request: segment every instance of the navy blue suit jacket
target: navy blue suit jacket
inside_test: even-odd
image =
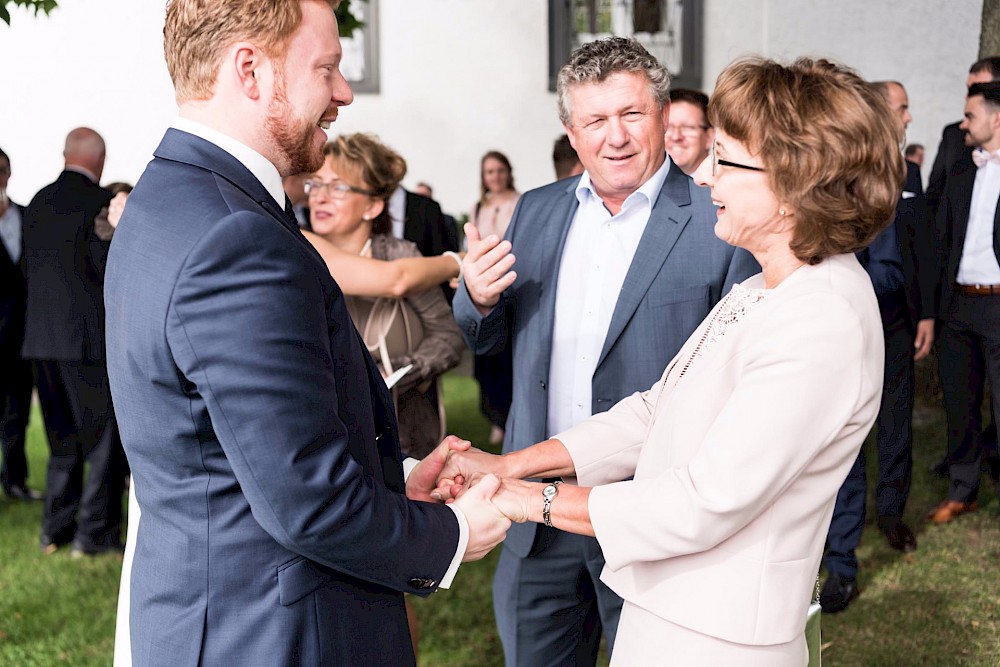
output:
[[[603,412],[625,397],[650,388],[693,331],[731,286],[760,271],[749,252],[729,246],[714,235],[715,211],[708,188],[699,187],[675,165],[671,164],[625,279],[592,380],[592,414]],[[520,450],[555,434],[547,433],[548,387],[557,282],[564,244],[579,203],[575,191],[580,177],[569,178],[526,193],[520,198],[506,236],[512,242],[517,279],[486,318],[480,315],[462,284],[453,303],[458,324],[471,348],[479,355],[513,345],[513,400],[505,431],[504,451]],[[522,557],[529,553],[534,543],[537,523],[512,525],[504,546]]]
[[[342,294],[320,258],[255,177],[233,157],[207,141],[174,129],[169,130],[133,191],[111,247],[106,283],[108,364],[120,428],[142,511],[131,579],[131,641],[135,665],[302,665],[413,664],[401,591],[425,595],[434,590],[455,555],[459,532],[457,519],[448,507],[410,501],[405,497],[396,423],[388,391],[352,324]]]

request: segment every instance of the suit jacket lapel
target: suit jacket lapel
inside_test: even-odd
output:
[[[1000,200],[997,201],[997,209],[994,218],[993,241],[993,247],[995,256],[999,264],[1000,262]]]
[[[422,227],[423,220],[416,209],[417,204],[416,197],[411,197],[409,191],[406,191],[404,210],[404,239],[409,240],[416,243],[422,239],[425,231]]]
[[[955,218],[952,225],[953,233],[950,252],[954,260],[949,263],[949,280],[954,281],[957,276],[958,267],[964,247],[970,215],[972,195],[977,170],[970,158],[965,168],[956,169],[953,176],[955,192],[961,194],[961,205],[954,207],[955,213]]]
[[[297,232],[298,228],[284,212],[283,203],[278,204],[262,184],[242,163],[229,153],[207,140],[177,129],[169,128],[154,153],[157,158],[190,164],[211,171],[240,189],[285,227]]]
[[[672,163],[655,202],[645,229],[624,281],[611,321],[604,345],[596,367],[599,367],[622,332],[669,255],[675,243],[691,218],[691,214],[683,208],[691,203],[688,178]]]

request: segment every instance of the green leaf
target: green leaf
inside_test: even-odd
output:
[[[350,8],[351,0],[342,0],[336,11],[336,16],[338,23],[340,37],[347,38],[351,37],[355,31],[364,27],[365,22],[359,20],[353,13]],[[360,0],[366,2],[368,0]]]

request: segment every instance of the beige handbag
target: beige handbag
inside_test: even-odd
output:
[[[381,297],[375,299],[365,319],[361,334],[368,350],[379,364],[384,374],[388,376],[395,372],[391,359],[411,355],[423,339],[424,335],[423,325],[418,315],[404,299]],[[396,395],[394,390],[393,396],[395,401]]]
[[[387,378],[397,370],[393,366],[391,359],[412,355],[423,339],[425,334],[420,317],[403,298],[380,297],[375,299],[364,321],[361,333],[363,341]],[[432,382],[437,383],[439,399],[438,404],[439,440],[444,438],[446,427],[446,416],[444,402],[441,396],[440,378],[426,380],[417,386],[418,391],[425,392],[429,389]],[[398,388],[392,387],[390,391],[392,396],[394,408],[398,414]]]

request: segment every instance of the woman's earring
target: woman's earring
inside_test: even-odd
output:
[[[787,214],[786,213],[785,209],[780,209],[779,212],[782,217],[783,217]]]

